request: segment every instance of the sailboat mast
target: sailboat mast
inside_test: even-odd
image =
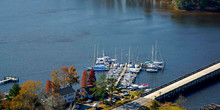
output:
[[[155,41],[155,61],[157,61],[157,41]]]
[[[128,59],[128,63],[130,63],[130,47],[129,49],[129,54]]]
[[[137,60],[136,58],[137,62],[136,60],[137,64],[139,63],[138,59],[139,61],[139,55],[138,46],[137,48]]]
[[[104,48],[103,51],[103,58],[105,56],[104,53]]]
[[[154,58],[154,48],[152,44],[152,59],[151,59],[153,62]]]
[[[122,50],[121,52],[121,64],[122,62]]]
[[[96,45],[94,45],[94,66],[96,62]]]
[[[99,50],[99,45],[97,43],[97,59],[99,56],[99,52],[98,54]]]
[[[117,59],[117,48],[115,48],[115,59]]]

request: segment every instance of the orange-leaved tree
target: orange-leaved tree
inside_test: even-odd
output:
[[[87,84],[93,86],[96,81],[95,70],[92,68],[89,73],[89,75],[88,79]]]
[[[71,86],[72,84],[76,84],[75,85],[79,83],[79,76],[77,76],[77,72],[75,68],[72,66],[70,66],[69,70],[67,66],[63,66],[60,71],[60,77],[59,77],[61,81],[61,83],[65,88],[67,85]]]
[[[53,68],[53,72],[51,74],[52,79],[51,84],[52,82],[52,87],[53,91],[59,90],[60,88],[60,82],[61,82],[58,76],[59,75],[59,71],[58,71],[54,69]]]
[[[45,90],[45,94],[47,94],[51,92],[52,86],[51,81],[48,79],[46,83]]]
[[[39,108],[40,103],[40,99],[38,98],[40,91],[42,87],[42,83],[37,81],[31,81],[33,80],[25,82],[21,85],[20,84],[21,89],[22,90],[20,90],[18,95],[12,99],[12,101],[8,104],[10,104],[10,108],[8,109],[35,109]]]
[[[81,81],[81,87],[87,87],[88,74],[86,70],[84,70],[83,75]]]

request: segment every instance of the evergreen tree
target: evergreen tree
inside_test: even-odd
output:
[[[21,86],[20,88],[19,84],[14,84],[12,88],[10,89],[9,94],[10,95],[6,95],[7,100],[10,100],[18,95],[20,90],[21,90]]]
[[[111,101],[112,102],[113,95],[114,91],[116,91],[118,87],[119,86],[114,84],[118,81],[117,80],[113,78],[109,78],[108,80],[107,78],[107,86],[108,88],[107,89],[110,95]]]
[[[107,88],[107,83],[105,79],[106,79],[106,76],[105,75],[101,75],[98,81],[96,82],[95,83],[95,87],[90,89],[92,92],[93,90],[93,94],[92,95],[98,98],[100,99],[98,100],[102,100],[104,103],[104,98],[107,93],[106,86]]]

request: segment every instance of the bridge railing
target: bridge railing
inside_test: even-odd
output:
[[[172,84],[183,79],[192,75],[198,72],[208,68],[216,64],[220,63],[220,60],[219,60],[215,62],[205,66],[199,69],[187,74],[180,77],[174,80],[164,84],[158,87],[153,89],[147,93],[145,94],[147,95],[152,93],[167,86]]]

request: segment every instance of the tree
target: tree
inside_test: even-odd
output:
[[[42,87],[42,83],[37,81],[31,81],[33,80],[25,82],[21,85],[21,90],[20,90],[18,95],[12,99],[12,104],[11,108],[14,109],[35,109],[40,105],[40,101],[38,97],[38,92],[39,94]]]
[[[81,81],[81,87],[87,87],[88,74],[86,70],[84,70],[83,75]]]
[[[45,101],[45,105],[46,109],[56,110],[60,110],[64,109],[65,105],[65,101],[60,95],[60,94],[52,92],[50,92]]]
[[[94,85],[94,84],[96,81],[95,70],[92,68],[89,73],[88,81],[87,85]]]
[[[77,72],[75,68],[72,66],[70,66],[69,71],[68,78],[67,76],[67,81],[70,86],[72,86],[72,84],[76,84],[74,85],[79,84],[79,76],[77,76]]]
[[[178,99],[176,100],[176,104],[180,106],[184,105],[186,101],[185,97],[183,95],[179,95]]]
[[[113,78],[109,78],[108,80],[107,78],[107,89],[110,95],[111,101],[112,102],[113,95],[114,91],[116,91],[118,87],[119,86],[114,84],[118,81],[117,80]]]
[[[159,104],[154,100],[152,103],[152,105],[150,107],[151,110],[157,110],[159,106]]]
[[[3,95],[0,91],[0,110],[4,109],[3,108],[2,104],[2,100],[4,97],[4,93]]]
[[[95,83],[95,87],[90,89],[92,92],[93,90],[93,94],[92,95],[96,97],[97,97],[104,102],[104,98],[107,93],[106,86],[107,88],[107,83],[105,79],[106,79],[106,76],[105,75],[101,75],[98,81],[96,82]]]
[[[12,98],[16,97],[19,93],[20,89],[21,91],[21,86],[20,88],[19,84],[14,84],[12,88],[10,90],[8,95],[6,95],[7,100],[10,100],[11,102]]]
[[[58,77],[58,73],[60,73],[56,70],[54,68],[52,74],[51,72],[52,82],[51,80],[52,84],[52,87],[53,91],[59,90],[60,88],[60,82],[61,82],[59,78]]]
[[[48,79],[46,83],[45,90],[45,94],[47,94],[51,92],[52,86],[51,81]]]
[[[52,83],[52,90],[55,91],[60,89],[61,87],[59,83],[55,82],[56,83]]]
[[[60,71],[60,79],[61,83],[65,88],[67,85],[71,86],[73,84],[78,84],[79,82],[79,76],[75,76],[77,75],[77,73],[76,69],[72,66],[68,69],[68,67],[67,66],[63,66]]]
[[[5,101],[4,103],[4,107],[7,109],[35,109],[39,108],[41,104],[39,99],[38,96],[38,92],[39,94],[41,87],[42,89],[42,83],[37,81],[28,81],[26,82],[25,82],[21,85],[20,86],[21,88],[18,95],[16,95],[13,99],[12,97],[12,101]]]

